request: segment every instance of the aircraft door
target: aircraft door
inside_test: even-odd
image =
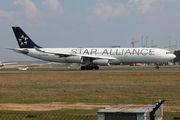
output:
[[[156,50],[155,55],[155,61],[158,61],[160,59],[161,55],[160,51],[158,50]]]
[[[161,56],[160,51],[158,49],[156,52],[156,56],[155,54],[156,58],[162,57]]]

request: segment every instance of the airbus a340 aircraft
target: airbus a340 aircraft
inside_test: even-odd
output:
[[[83,66],[81,66],[81,70],[91,70],[93,69],[98,70],[100,65],[101,66],[115,65],[119,65],[122,63],[156,63],[156,69],[159,69],[158,63],[160,63],[168,61],[176,57],[175,56],[175,55],[169,51],[163,49],[155,48],[44,48],[39,46],[34,43],[20,27],[12,27],[13,30],[20,48],[7,48],[7,49],[30,56],[39,59],[52,62],[69,63],[79,63]]]
[[[0,60],[0,67],[2,67],[6,65],[10,65],[17,64],[17,62],[13,62],[5,63],[3,61],[3,64]]]

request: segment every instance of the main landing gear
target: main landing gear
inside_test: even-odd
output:
[[[157,63],[155,68],[158,69],[159,69],[159,65]]]
[[[81,70],[94,70],[92,69],[98,70],[99,68],[99,66],[93,66],[87,65],[85,66],[81,66]]]

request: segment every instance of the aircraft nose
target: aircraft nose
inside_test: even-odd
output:
[[[177,55],[172,54],[172,58],[173,60],[176,56]]]

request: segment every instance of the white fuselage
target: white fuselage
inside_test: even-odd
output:
[[[156,48],[41,48],[42,51],[51,51],[63,53],[69,53],[73,56],[74,55],[82,56],[80,55],[88,56],[88,55],[100,57],[113,57],[117,60],[110,60],[110,64],[129,63],[138,63],[136,62],[145,63],[159,63],[168,61],[176,57],[175,56],[175,55],[171,53],[167,50]],[[35,50],[37,49],[31,48],[29,49],[27,48],[24,49],[27,49],[29,51],[27,55],[32,57],[47,61],[65,63],[67,63],[66,56],[62,56],[50,53],[42,52]],[[24,48],[19,48],[16,49],[19,50],[23,50]]]

